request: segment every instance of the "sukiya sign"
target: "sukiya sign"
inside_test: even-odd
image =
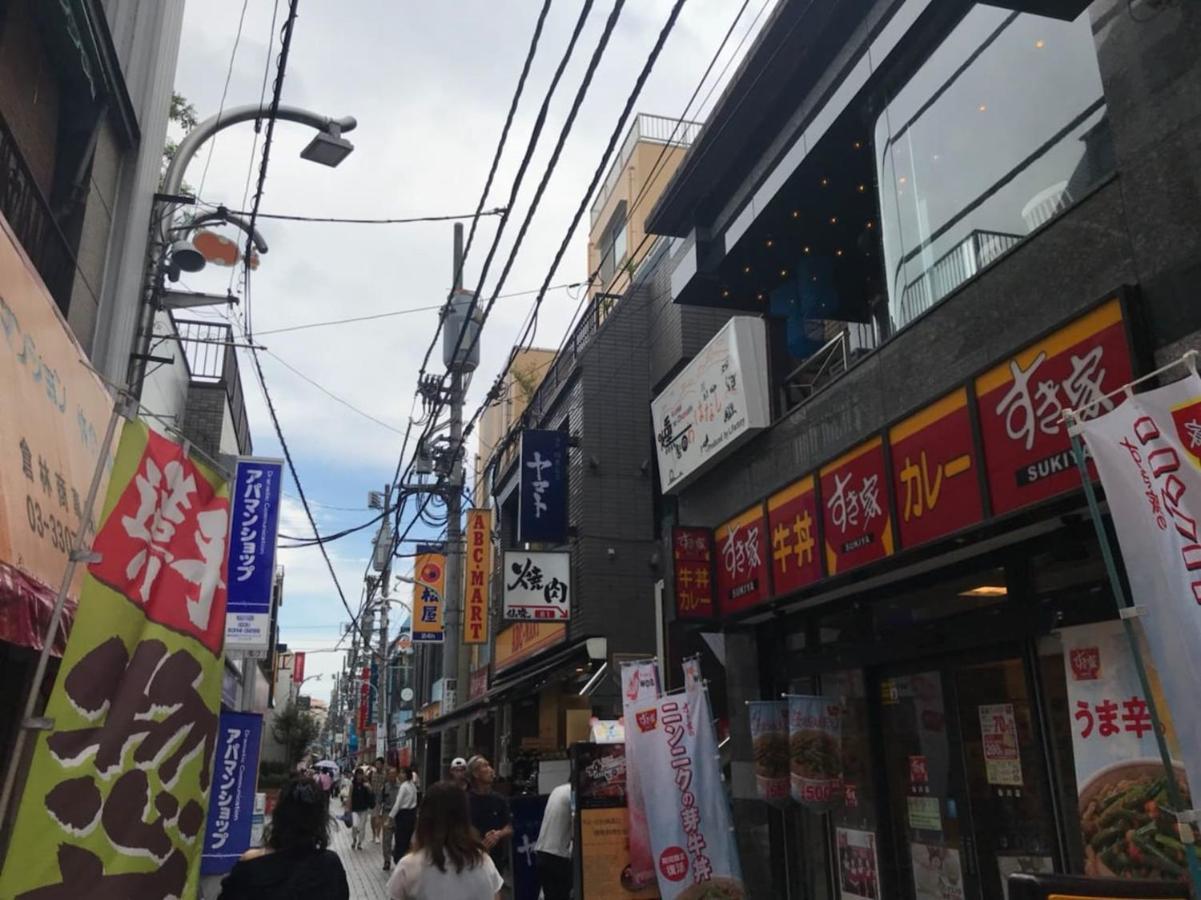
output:
[[[540,430],[524,430],[521,438],[518,542],[565,544],[567,535],[567,455],[568,435],[562,431]]]

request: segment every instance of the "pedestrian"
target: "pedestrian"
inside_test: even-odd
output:
[[[416,786],[416,774],[408,767],[401,767],[399,771],[399,781],[396,799],[390,811],[394,824],[392,860],[397,863],[409,850],[416,821],[418,798]]]
[[[382,838],[381,832],[384,816],[380,809],[380,797],[387,779],[387,768],[385,758],[381,756],[376,758],[374,766],[371,771],[370,785],[375,799],[375,806],[371,818],[372,840],[376,843],[380,843]]]
[[[366,773],[362,770],[358,770],[355,774],[351,792],[351,808],[353,820],[352,841],[352,849],[359,849],[363,848],[366,827],[375,805],[374,796],[368,783]]]
[[[449,780],[464,789],[468,788],[467,760],[462,757],[457,757],[452,760],[449,770]]]
[[[493,791],[494,771],[489,761],[481,755],[471,757],[467,764],[469,787],[467,792],[471,822],[481,836],[483,842],[498,870],[503,874],[508,870],[510,839],[513,833],[512,818],[507,800]]]
[[[384,871],[390,871],[393,859],[393,820],[391,811],[396,801],[398,792],[397,773],[395,768],[387,767],[385,780],[378,797],[375,813],[381,818],[380,839]]]
[[[293,778],[281,791],[270,822],[264,833],[264,846],[246,851],[224,880],[218,900],[344,900],[349,900],[349,890],[345,872],[337,854],[329,850],[328,815],[328,798],[312,778]]]
[[[573,889],[572,852],[572,799],[570,783],[564,783],[553,789],[549,796],[535,848],[538,874],[543,890],[544,900],[569,900]]]
[[[389,879],[387,887],[389,900],[499,900],[503,880],[470,822],[466,792],[452,782],[441,782],[428,789],[417,818],[414,849],[401,858]]]

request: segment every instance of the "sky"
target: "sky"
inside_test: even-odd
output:
[[[541,4],[535,0],[306,0],[300,3],[281,101],[332,117],[354,115],[359,127],[345,134],[356,150],[334,170],[299,158],[313,131],[282,121],[275,130],[261,212],[315,216],[390,218],[473,213],[479,199]],[[259,229],[270,246],[253,278],[251,303],[193,311],[201,318],[249,317],[271,399],[321,533],[333,532],[368,521],[367,491],[380,490],[393,476],[412,404],[418,366],[437,325],[437,312],[427,310],[338,325],[277,331],[315,323],[435,306],[444,301],[452,281],[452,223],[391,225],[326,224],[259,219]],[[671,0],[631,0],[627,2],[502,292],[530,291],[542,283],[642,66],[670,10]],[[204,119],[224,108],[259,102],[269,58],[268,102],[287,0],[190,0],[187,4],[175,87]],[[318,549],[280,550],[278,561],[285,570],[280,640],[307,653],[306,674],[319,676],[304,691],[326,699],[343,655],[330,651],[350,620]],[[742,4],[739,0],[688,0],[634,110],[679,118]],[[547,87],[582,7],[579,0],[557,0],[552,6],[486,209],[504,205]],[[252,123],[230,127],[202,147],[184,175],[202,201],[248,210],[261,160]],[[489,297],[560,130],[613,1],[597,0],[562,80],[484,290]],[[473,413],[506,359],[534,299],[529,295],[498,300],[481,338],[481,362],[467,396],[466,413]],[[767,18],[775,0],[749,0],[688,118],[703,119]],[[373,528],[327,545],[346,600],[357,611]],[[247,351],[238,351],[255,454],[282,456]],[[559,346],[580,298],[579,287],[550,290],[540,312],[536,346]],[[550,283],[555,286],[587,280],[587,213]],[[280,532],[287,535],[312,536],[295,486],[287,477]],[[483,218],[466,264],[464,282],[474,288],[499,219]],[[210,266],[181,286],[224,295],[234,271]],[[275,40],[269,56],[273,12],[278,8]],[[429,370],[441,375],[440,347]]]

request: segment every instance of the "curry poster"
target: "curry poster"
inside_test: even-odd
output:
[[[218,721],[226,599],[225,570],[229,508],[227,482],[175,444],[135,420],[124,425],[74,624],[45,713],[54,727],[39,733],[14,828],[9,857],[23,861],[0,874],[0,897],[43,900],[118,897],[139,900],[195,896]]]

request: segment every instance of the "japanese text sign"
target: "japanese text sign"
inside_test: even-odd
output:
[[[752,607],[770,596],[768,556],[767,521],[761,505],[756,506],[721,525],[714,534],[716,579],[720,614],[725,615]]]
[[[444,637],[442,600],[445,586],[445,557],[442,553],[419,552],[414,561],[414,582],[412,613],[412,637],[414,642],[442,642]]]
[[[466,559],[464,585],[463,624],[463,644],[484,644],[489,638],[488,620],[492,551],[491,532],[491,511],[486,509],[468,509],[466,516],[465,540],[466,544]]]
[[[882,440],[875,438],[858,446],[823,468],[820,475],[823,506],[823,531],[828,574],[834,575],[893,554],[893,545]]]
[[[371,695],[371,671],[369,667],[362,667],[359,683],[359,701],[357,721],[358,733],[365,733],[367,729]]]
[[[510,550],[504,552],[503,583],[504,587],[503,616],[506,620],[541,620],[562,621],[570,618],[570,554],[566,552],[533,552]]]
[[[225,615],[224,565],[229,504],[227,484],[214,472],[138,420],[124,424],[93,549],[103,560],[88,565],[77,615],[45,713],[54,726],[38,734],[7,857],[22,864],[5,866],[0,878],[0,897],[194,897],[218,730],[218,710],[223,668],[220,651]]]
[[[517,621],[498,631],[495,639],[493,653],[493,670],[498,672],[511,667],[551,647],[561,643],[566,639],[566,622],[534,621]]]
[[[563,544],[567,538],[568,436],[565,432],[554,430],[524,430],[521,435],[520,455],[518,541]]]
[[[983,501],[977,477],[978,470],[966,389],[959,389],[894,426],[888,431],[901,546],[911,547],[946,535],[980,522],[983,516]]]
[[[1014,706],[1009,703],[978,705],[978,715],[987,782],[991,785],[1000,786],[1021,787],[1023,783],[1020,752],[1020,745]]]
[[[772,496],[767,501],[769,531],[771,536],[771,561],[772,581],[776,595],[785,595],[817,581],[821,576],[822,561],[818,546],[817,511],[814,476],[807,476]]]
[[[208,817],[200,872],[205,875],[228,872],[242,853],[250,848],[255,802],[255,792],[262,725],[262,715],[250,713],[221,712]]]
[[[265,651],[270,643],[270,619],[275,571],[276,546],[282,478],[282,461],[243,457],[238,460],[231,492],[232,519],[229,537],[229,578],[226,629],[226,650]]]
[[[1120,300],[1113,299],[1026,349],[976,379],[975,386],[990,494],[994,512],[999,515],[1078,487],[1080,482],[1062,415],[1063,409],[1080,407],[1130,382],[1133,373]],[[1116,399],[1110,398],[1089,406],[1085,418],[1091,418],[1113,409]]]
[[[673,527],[672,532],[672,544],[676,616],[681,619],[700,619],[711,618],[715,615],[714,592],[712,576],[712,535],[708,529],[689,527]]]

